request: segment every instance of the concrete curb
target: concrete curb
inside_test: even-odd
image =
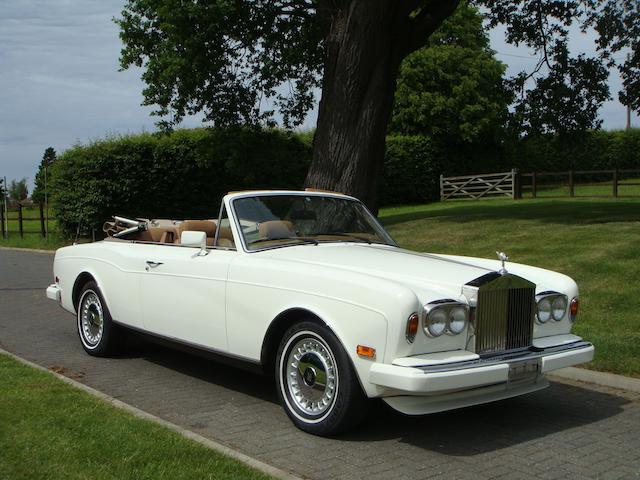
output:
[[[118,408],[126,411],[138,418],[148,420],[165,427],[187,438],[218,452],[241,462],[253,468],[273,477],[283,480],[302,480],[302,478],[253,458],[238,451],[160,418],[103,393],[88,386],[58,373],[52,371],[42,366],[20,357],[12,353],[0,348],[0,354],[4,354],[17,361],[31,367],[48,373],[58,378],[64,382],[88,393],[93,396],[101,399]]]
[[[576,381],[584,382],[617,389],[640,393],[640,379],[628,377],[621,375],[603,372],[589,370],[581,368],[572,367],[568,367],[553,372],[548,375],[552,380],[555,377],[559,379],[566,379]]]
[[[0,250],[7,250],[23,252],[38,253],[55,254],[55,250],[32,249],[31,248],[9,247],[0,246]]]

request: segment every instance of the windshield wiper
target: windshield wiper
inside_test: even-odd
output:
[[[249,245],[253,245],[259,243],[270,241],[285,240],[297,240],[303,243],[318,245],[319,241],[313,238],[307,237],[276,237],[272,238],[260,238],[249,243]]]

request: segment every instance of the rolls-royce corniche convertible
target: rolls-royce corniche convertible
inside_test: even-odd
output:
[[[355,425],[362,417],[371,398],[380,398],[399,413],[421,415],[505,399],[547,388],[546,372],[592,360],[595,347],[570,332],[578,314],[578,287],[572,279],[562,274],[510,262],[502,252],[497,260],[415,252],[400,248],[362,203],[353,197],[331,192],[310,190],[235,192],[224,196],[217,219],[181,220],[132,219],[117,217],[105,224],[106,240],[61,248],[55,253],[54,283],[47,288],[47,296],[75,315],[81,345],[90,356],[112,355],[128,331],[139,331],[161,342],[273,374],[282,405],[296,427],[316,435],[333,435]]]

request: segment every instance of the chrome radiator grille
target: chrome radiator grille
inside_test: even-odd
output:
[[[530,346],[532,341],[535,299],[535,284],[514,275],[506,274],[480,286],[478,290],[475,324],[475,337],[476,353],[483,354],[501,352]]]

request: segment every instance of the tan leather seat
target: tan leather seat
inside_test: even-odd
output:
[[[232,232],[230,227],[221,227],[219,231],[218,245],[222,247],[233,248],[236,246],[234,241]]]
[[[181,223],[179,227],[179,231],[180,235],[185,231],[201,231],[206,233],[206,237],[207,246],[213,246],[215,240],[216,228],[216,222],[209,220],[186,220]],[[180,242],[179,235],[175,242],[177,244],[181,243]]]
[[[173,227],[151,227],[149,229],[139,233],[136,238],[136,240],[149,242],[173,244],[179,236],[178,229]]]
[[[260,238],[264,238],[273,239],[291,237],[296,235],[293,229],[293,224],[289,221],[285,221],[275,220],[271,221],[264,222],[259,225],[259,234]]]

